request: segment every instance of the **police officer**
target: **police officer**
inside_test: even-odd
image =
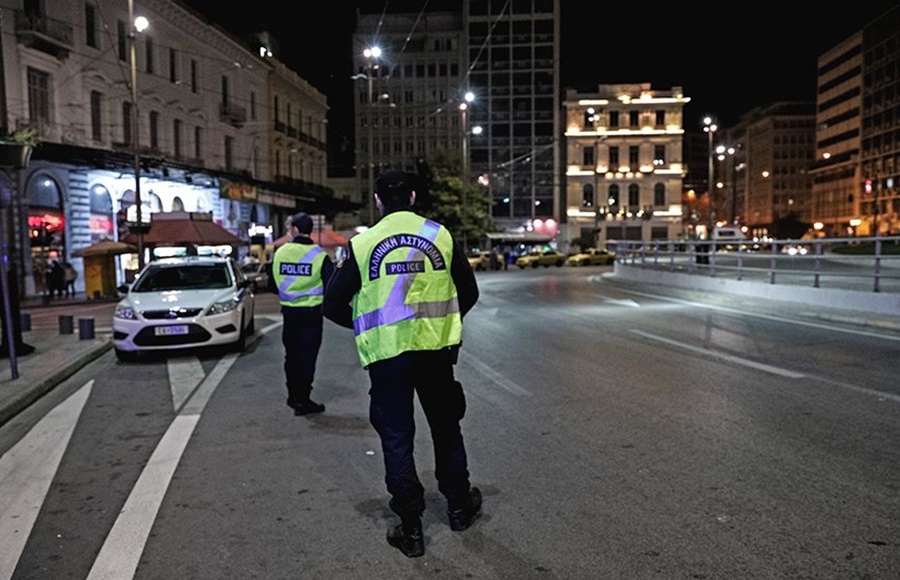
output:
[[[278,293],[283,319],[282,340],[285,352],[284,368],[288,393],[287,403],[297,416],[323,412],[326,408],[310,398],[318,354],[322,342],[323,324],[322,304],[325,287],[334,270],[332,260],[321,247],[313,242],[310,236],[313,225],[312,219],[305,213],[298,213],[291,218],[289,232],[292,237],[291,241],[283,244],[274,252],[269,289]]]
[[[460,425],[466,406],[461,384],[455,380],[453,369],[462,340],[462,317],[474,306],[479,294],[474,274],[463,251],[444,226],[410,211],[415,200],[414,175],[389,169],[376,182],[375,200],[383,217],[377,224],[352,238],[347,258],[339,265],[326,291],[323,314],[335,323],[353,329],[360,363],[368,370],[370,381],[370,420],[381,439],[391,509],[400,517],[400,524],[388,530],[387,541],[410,558],[425,554],[421,516],[424,510],[424,491],[414,463],[414,394],[418,397],[432,433],[439,490],[448,500],[448,517],[451,530],[464,531],[480,516],[482,499],[479,489],[470,486],[466,452]]]

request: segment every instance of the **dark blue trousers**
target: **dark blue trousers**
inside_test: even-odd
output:
[[[385,468],[385,482],[391,498],[390,508],[403,519],[419,518],[424,510],[424,490],[417,473],[414,457],[415,424],[414,419],[414,393],[418,398],[430,428],[435,458],[435,474],[440,491],[447,499],[450,506],[458,506],[467,501],[470,487],[467,459],[460,423],[465,414],[466,406],[462,385],[455,380],[453,372],[454,353],[449,350],[409,352],[390,359],[371,364],[368,368],[371,382],[370,395],[370,421],[381,439]]]
[[[321,306],[299,308],[299,307],[282,307],[283,320],[282,339],[285,353],[284,368],[288,393],[288,405],[293,406],[308,402],[315,374],[317,359],[323,337],[323,316]]]

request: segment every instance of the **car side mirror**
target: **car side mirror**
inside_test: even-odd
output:
[[[124,283],[117,286],[117,291],[121,294],[127,294],[130,288],[130,284],[126,283]]]

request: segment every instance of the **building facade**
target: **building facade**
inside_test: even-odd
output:
[[[354,35],[354,66],[356,83],[354,87],[356,175],[361,201],[366,207],[361,216],[364,223],[371,225],[378,219],[373,202],[374,180],[382,169],[388,167],[416,173],[421,160],[427,161],[440,151],[460,156],[465,135],[460,108],[466,91],[465,45],[462,40],[461,13],[427,12],[422,14],[359,14]],[[379,52],[374,56],[371,51],[377,48]]]
[[[153,213],[175,211],[210,213],[216,223],[249,242],[254,236],[270,235],[283,216],[306,207],[312,212],[336,210],[325,183],[324,132],[317,129],[327,110],[325,97],[279,66],[274,56],[223,31],[175,0],[147,0],[132,14],[132,3],[104,0],[73,3],[61,0],[25,1],[1,0],[0,7],[3,88],[0,121],[9,132],[28,127],[36,129],[40,138],[28,166],[9,175],[18,192],[10,208],[11,257],[25,295],[43,293],[45,286],[44,273],[48,260],[70,261],[81,273],[84,264],[71,253],[104,238],[123,238],[139,212],[144,223]],[[124,255],[118,267],[122,281],[136,269],[137,255]],[[139,33],[130,21],[132,15],[146,17],[150,27]],[[285,117],[276,116],[276,99],[283,108]],[[281,131],[276,120],[287,120]]]
[[[522,231],[532,227],[538,218],[543,225],[549,219],[558,224],[562,215],[560,188],[562,169],[559,137],[561,136],[559,62],[560,11],[559,0],[535,0],[531,2],[510,2],[495,0],[465,0],[463,4],[468,52],[469,86],[478,96],[480,104],[471,108],[470,123],[483,129],[482,136],[470,144],[471,172],[488,191],[493,201],[492,217],[496,226],[505,231]]]
[[[812,178],[809,171],[815,155],[815,105],[811,102],[781,102],[750,111],[742,116],[736,126],[721,133],[716,145],[735,152],[720,169],[720,174],[714,176],[712,207],[715,222],[729,223],[732,212],[751,237],[771,236],[777,224],[785,221],[812,224]]]
[[[602,247],[617,240],[658,240],[674,239],[688,235],[682,209],[682,195],[685,172],[683,157],[683,107],[689,100],[679,86],[666,90],[652,89],[650,83],[601,85],[594,94],[567,91],[564,103],[565,117],[565,218],[560,237],[561,249],[573,245]]]
[[[863,28],[862,138],[860,153],[861,178],[859,234],[867,232],[873,235],[897,235],[900,231],[900,5]]]
[[[815,160],[810,171],[812,179],[812,217],[822,235],[838,237],[851,235],[855,232],[851,223],[860,216],[860,203],[862,187],[860,159],[862,120],[862,34],[861,30],[818,57],[816,108],[816,145]]]

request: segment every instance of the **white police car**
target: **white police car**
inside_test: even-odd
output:
[[[230,258],[211,256],[183,256],[155,260],[147,264],[130,285],[122,289],[127,294],[116,306],[113,316],[113,343],[117,358],[124,361],[134,360],[141,351],[164,351],[211,346],[227,346],[238,352],[244,350],[248,339],[254,334],[255,297],[252,280],[247,279],[236,261]]]

